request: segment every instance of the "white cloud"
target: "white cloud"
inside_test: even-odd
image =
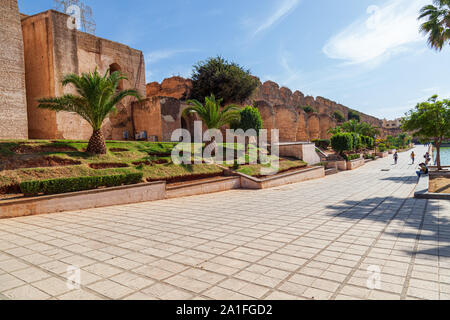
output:
[[[417,20],[420,8],[430,2],[429,0],[390,0],[381,6],[376,6],[372,5],[367,8],[367,14],[350,25],[330,39],[329,39],[322,51],[330,58],[343,60],[350,64],[372,63],[376,63],[390,57],[390,56],[409,49],[410,44],[423,40],[423,36],[419,32],[419,26],[420,22]]]
[[[253,36],[255,36],[264,31],[270,28],[275,24],[280,21],[292,12],[297,6],[300,2],[300,0],[283,0],[277,10],[260,25],[257,28],[254,33]]]
[[[160,50],[154,51],[146,55],[146,59],[150,64],[154,64],[162,60],[168,59],[171,58],[176,55],[184,53],[194,52],[197,50],[189,49],[162,49],[164,50]]]

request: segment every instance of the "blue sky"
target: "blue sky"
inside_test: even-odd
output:
[[[305,95],[322,96],[380,118],[393,118],[401,116],[418,102],[425,100],[435,93],[450,99],[450,82],[448,78],[450,59],[448,46],[439,53],[427,47],[426,38],[418,33],[417,11],[432,0],[232,0],[225,1],[211,0],[83,0],[92,8],[97,27],[96,35],[126,44],[143,51],[146,58],[146,82],[158,81],[174,75],[189,77],[194,63],[209,57],[219,55],[243,65],[263,81],[272,80],[295,91],[300,89]],[[18,0],[21,13],[32,14],[52,8],[54,0]]]

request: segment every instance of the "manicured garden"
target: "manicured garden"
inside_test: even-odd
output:
[[[116,179],[116,183],[104,181],[103,186],[109,186],[148,181],[162,180],[173,181],[180,181],[221,175],[224,170],[214,165],[209,164],[175,165],[171,159],[171,152],[175,144],[171,143],[131,142],[124,142],[110,141],[106,143],[107,153],[103,155],[92,155],[85,152],[88,142],[76,141],[5,141],[0,143],[0,194],[21,193],[20,184],[24,182],[35,181],[35,187],[43,184],[38,181],[53,179],[69,179],[83,177],[96,177],[84,183],[88,186],[98,186],[98,177],[128,175],[132,174],[131,180]],[[64,181],[58,181],[60,192],[65,192]],[[140,175],[142,179],[136,179],[136,174]],[[73,185],[74,180],[67,180]],[[75,190],[68,188],[70,192]]]

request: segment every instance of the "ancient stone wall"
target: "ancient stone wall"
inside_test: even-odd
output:
[[[160,85],[158,82],[154,82],[147,84],[146,89],[146,94],[148,97],[155,96],[160,96],[176,98],[176,99],[185,100],[189,98],[192,87],[192,82],[191,80],[176,76],[176,77],[169,78],[165,79]]]
[[[269,141],[270,139],[270,129],[280,129],[280,141],[284,142],[299,141],[309,141],[317,139],[329,139],[328,129],[336,127],[337,123],[333,116],[334,111],[340,111],[347,119],[350,108],[325,98],[319,97],[305,96],[302,92],[298,91],[293,92],[289,89],[284,87],[280,88],[276,82],[268,81],[259,86],[251,97],[243,104],[252,104],[259,109],[263,120],[263,127],[269,130]],[[177,77],[166,79],[160,85],[157,82],[149,83],[146,88],[147,97],[158,96],[165,96],[183,100],[189,97],[192,86],[191,80],[185,79]],[[372,116],[361,113],[361,120],[376,126],[381,127],[382,121]],[[309,105],[315,108],[317,113],[306,114],[300,106],[304,106]],[[173,126],[165,126],[163,129],[163,137],[165,136],[164,130],[171,130]]]
[[[33,89],[26,95],[29,103],[28,113],[30,120],[30,138],[59,139],[88,139],[92,132],[89,124],[77,115],[63,112],[56,113],[48,110],[38,110],[36,99],[48,96],[58,96],[68,93],[73,93],[74,89],[70,86],[62,88],[61,81],[66,74],[71,73],[80,74],[84,72],[92,72],[96,67],[103,75],[109,68],[113,71],[120,71],[128,76],[128,80],[121,81],[120,89],[136,88],[144,97],[145,93],[145,65],[143,56],[141,51],[132,49],[127,46],[67,28],[68,15],[50,10],[39,14],[23,18],[22,23],[25,47],[27,86]],[[117,106],[118,111],[116,115],[112,115],[104,122],[103,133],[107,139],[122,139],[126,130],[131,138],[135,131],[132,121],[133,115],[131,104],[136,98],[127,98]],[[42,123],[48,123],[48,128],[43,128]]]
[[[25,73],[23,47],[23,41],[17,0],[1,0],[0,9],[0,139],[28,139],[26,97],[25,82]]]
[[[163,141],[162,136],[162,128],[161,105],[161,98],[157,97],[151,97],[153,98],[148,98],[140,102],[133,102],[132,105],[134,111],[133,114],[134,123],[136,131],[140,133],[144,131],[147,132],[147,136],[150,138],[153,136],[157,138],[156,141]]]

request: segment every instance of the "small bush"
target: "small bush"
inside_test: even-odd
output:
[[[359,112],[358,112],[354,110],[350,110],[348,113],[348,118],[349,122],[351,120],[355,120],[359,122],[360,122],[360,116]]]
[[[315,142],[316,147],[325,150],[327,150],[331,143],[331,141],[327,139],[316,139],[318,140],[313,140],[314,144]]]
[[[361,158],[361,154],[351,154],[349,155],[345,155],[344,157],[347,161],[351,161],[354,160],[359,159]]]
[[[240,129],[244,131],[251,130],[249,129],[254,129],[259,135],[259,131],[262,129],[263,123],[261,115],[258,109],[254,107],[250,106],[246,106],[245,108],[240,111],[240,121],[238,122],[231,123],[231,128],[235,130]]]
[[[343,122],[345,121],[345,117],[344,117],[343,113],[337,110],[333,113],[333,115],[334,119],[338,122]]]
[[[378,145],[378,148],[380,152],[383,152],[387,151],[387,146],[384,144],[382,143]]]
[[[309,114],[310,113],[317,113],[317,110],[313,107],[308,105],[306,106],[298,106],[302,109],[307,113]]]
[[[111,187],[125,185],[136,184],[142,181],[143,173],[131,173],[119,175],[83,177],[67,178],[33,181],[28,181],[20,183],[21,192],[27,195],[36,195],[41,193],[46,194],[57,194],[87,190],[95,189],[101,187]]]
[[[368,160],[369,159],[375,160],[376,158],[377,157],[373,154],[364,154],[364,159]]]
[[[331,145],[333,149],[337,152],[342,155],[344,151],[352,151],[353,149],[353,138],[352,134],[348,133],[339,133],[334,135],[333,135],[331,139]]]

